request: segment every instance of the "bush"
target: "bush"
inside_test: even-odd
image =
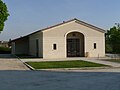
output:
[[[105,48],[106,53],[112,53],[113,50],[112,49],[110,45],[111,44],[107,44],[106,43]]]
[[[11,53],[11,49],[7,47],[0,47],[0,54],[7,54]]]

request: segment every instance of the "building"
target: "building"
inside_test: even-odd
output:
[[[87,23],[79,20],[75,18],[75,19],[70,20],[65,22],[65,21],[59,24],[49,27],[46,28],[32,33],[23,37],[18,38],[11,41],[12,45],[12,54],[26,54],[34,56],[39,57],[46,59],[59,58],[76,57],[99,57],[104,57],[105,55],[105,38],[104,33],[105,35],[105,30],[102,29]]]

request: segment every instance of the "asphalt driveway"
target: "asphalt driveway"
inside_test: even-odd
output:
[[[107,73],[89,72],[91,73],[86,72],[82,73],[84,72],[54,72],[36,71],[0,71],[0,90],[119,90],[120,88],[120,73]]]

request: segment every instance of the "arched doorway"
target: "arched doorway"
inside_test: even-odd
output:
[[[66,40],[67,46],[66,44],[67,48],[66,46],[67,50],[67,57],[83,57],[84,55],[84,35],[82,33],[78,32],[71,32],[67,34]]]

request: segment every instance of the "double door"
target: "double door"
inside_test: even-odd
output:
[[[67,57],[80,57],[80,39],[67,39]]]

